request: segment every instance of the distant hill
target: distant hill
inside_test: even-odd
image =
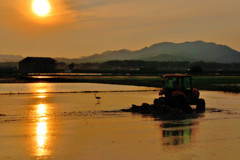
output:
[[[100,54],[95,54],[91,56],[86,57],[82,57],[78,59],[65,59],[65,62],[73,62],[77,63],[84,62],[104,62],[112,60],[133,60],[156,61],[203,61],[207,62],[230,63],[234,63],[232,62],[240,63],[240,52],[237,51],[227,46],[223,45],[218,45],[214,43],[208,43],[201,41],[192,42],[176,43],[166,42],[155,44],[149,47],[146,47],[140,50],[132,51],[126,49],[115,51],[107,51]]]
[[[23,59],[23,57],[19,55],[0,55],[0,63],[9,62],[18,62]]]
[[[225,45],[220,45],[213,43],[208,43],[201,41],[197,41],[193,42],[175,43],[167,42],[159,43],[139,50],[133,51],[125,49],[114,51],[107,51],[100,54],[96,54],[89,56],[71,59],[65,58],[53,58],[59,62],[64,62],[69,64],[72,63],[100,62],[103,62],[115,60],[133,60],[154,61],[158,61],[162,62],[167,61],[187,61],[191,62],[198,61],[210,62],[225,63],[234,63],[232,62],[240,63],[240,52],[237,51]],[[18,55],[0,55],[0,63],[9,62],[18,62],[25,57]]]
[[[58,57],[54,57],[56,58],[52,58],[54,59],[58,62],[63,62],[67,64],[74,63],[81,63],[80,59],[78,58],[73,58],[73,59],[61,57],[62,58]]]

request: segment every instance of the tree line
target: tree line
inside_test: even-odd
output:
[[[75,64],[77,63],[66,64],[62,62],[60,62],[62,66],[65,65],[65,69],[69,69],[73,72],[128,72],[145,73],[166,72],[170,73],[173,72],[185,72],[196,73],[217,72],[226,72],[239,73],[240,71],[240,63],[229,63],[231,64],[226,63],[204,62],[170,62],[149,61],[133,60],[125,60],[121,61],[119,60],[115,60],[113,61],[109,61],[101,63],[83,63]]]

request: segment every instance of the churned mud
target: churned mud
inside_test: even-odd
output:
[[[143,104],[139,106],[133,104],[131,108],[127,109],[123,109],[120,111],[125,112],[129,112],[142,114],[147,115],[153,116],[152,117],[166,120],[180,119],[197,118],[199,115],[199,113],[203,113],[205,111],[198,111],[194,110],[189,106],[176,107],[165,105],[167,104],[156,103],[152,104],[144,103]]]
[[[129,112],[137,114],[148,115],[161,120],[175,120],[188,119],[192,119],[197,118],[202,116],[202,114],[206,112],[211,113],[218,113],[233,114],[237,114],[237,112],[233,112],[233,111],[215,108],[208,108],[204,110],[200,110],[192,109],[191,106],[176,107],[165,105],[167,104],[152,104],[144,103],[141,105],[135,105],[133,104],[131,108],[127,109],[123,109],[119,111],[125,112]]]
[[[144,102],[141,106],[134,105],[130,108],[128,109],[124,109],[120,110],[123,112],[140,113],[138,114],[148,115],[152,116],[152,117],[161,119],[166,120],[180,119],[197,118],[199,115],[199,113],[195,111],[191,110],[192,111],[185,111],[180,109],[174,108],[171,107],[166,105],[160,106],[152,105],[145,103]]]

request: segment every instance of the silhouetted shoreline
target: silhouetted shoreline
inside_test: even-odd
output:
[[[43,78],[45,77],[39,78],[35,77],[35,78],[28,77],[8,78],[2,78],[0,79],[0,83],[36,83],[40,82],[55,83],[84,83],[82,82],[89,83],[97,83],[110,84],[129,85],[142,86],[162,88],[161,77],[159,76],[75,76],[74,78],[67,76],[66,77],[54,78],[55,77],[47,78]],[[235,93],[240,93],[240,76],[196,76],[192,78],[194,79],[194,84],[193,86],[201,90],[218,91],[230,92]]]

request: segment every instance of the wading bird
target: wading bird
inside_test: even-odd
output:
[[[95,97],[98,101],[98,104],[100,104],[100,101],[101,97],[96,96],[96,95],[95,93]]]

